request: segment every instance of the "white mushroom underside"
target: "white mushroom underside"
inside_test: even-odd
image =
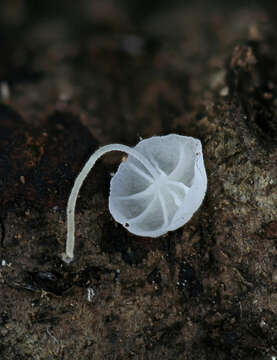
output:
[[[128,156],[127,161],[121,164],[111,181],[111,187],[109,201],[110,212],[115,219],[133,233],[142,236],[157,237],[169,231],[174,230],[188,221],[201,204],[205,194],[207,185],[207,180],[204,166],[200,141],[193,138],[173,134],[161,137],[154,137],[141,141],[134,149],[145,157],[151,164],[156,171],[151,173],[145,168],[143,164],[132,156]]]

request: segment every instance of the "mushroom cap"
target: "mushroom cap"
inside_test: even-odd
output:
[[[157,237],[183,226],[199,208],[204,198],[207,186],[207,178],[203,159],[202,148],[200,140],[190,137],[173,134],[163,136],[156,136],[141,141],[133,148],[148,160],[155,170],[151,174],[144,164],[129,154],[126,161],[121,163],[111,181],[109,201],[109,209],[114,219],[121,224],[130,232],[136,235],[150,237]]]

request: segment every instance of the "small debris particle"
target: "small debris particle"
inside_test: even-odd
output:
[[[10,90],[8,85],[7,82],[1,82],[0,87],[0,95],[3,102],[8,103],[10,99]]]
[[[6,260],[4,259],[2,259],[1,264],[3,267],[7,265]]]
[[[24,176],[20,176],[20,182],[23,184],[25,184],[25,177]]]
[[[50,332],[49,328],[47,328],[47,334],[53,339],[56,344],[59,344],[59,340]]]
[[[220,90],[220,96],[223,96],[224,97],[229,95],[229,89],[227,86],[223,88]]]
[[[88,298],[87,298],[89,303],[90,302],[91,302],[93,297],[95,296],[95,290],[94,292],[93,288],[87,288],[88,294]]]
[[[266,326],[267,325],[265,321],[262,319],[260,322],[260,327],[262,328]]]
[[[269,100],[273,98],[273,94],[268,92],[265,92],[263,95],[264,99]]]
[[[63,92],[59,94],[59,98],[61,101],[66,102],[70,101],[72,94],[65,92]]]
[[[257,28],[257,24],[252,24],[249,29],[249,37],[252,39],[250,40],[259,41],[263,40],[263,37],[258,27]]]

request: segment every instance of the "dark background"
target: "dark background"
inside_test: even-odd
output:
[[[132,359],[161,360],[271,360],[277,356],[277,223],[276,219],[277,107],[277,6],[275,1],[120,1],[90,0],[72,1],[0,0],[0,357],[4,360],[47,359],[118,360]],[[136,238],[113,221],[108,209],[110,172],[115,172],[122,156],[111,154],[98,163],[83,186],[77,206],[76,219],[77,238],[74,261],[69,265],[63,263],[60,256],[64,249],[66,235],[65,212],[68,196],[76,176],[91,153],[101,145],[119,142],[133,147],[140,139],[169,132],[201,138],[208,179],[208,189],[203,205],[185,226],[158,239]],[[92,299],[87,298],[91,288],[94,292]]]

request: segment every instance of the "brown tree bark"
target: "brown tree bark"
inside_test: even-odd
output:
[[[274,359],[277,355],[277,128],[277,58],[275,10],[258,6],[245,7],[213,2],[176,3],[176,7],[147,7],[144,2],[81,1],[78,7],[65,1],[39,10],[32,2],[4,0],[0,5],[0,30],[7,35],[2,39],[0,63],[0,221],[0,359],[173,359],[252,359]],[[140,138],[170,133],[194,136],[202,140],[208,179],[208,191],[202,207],[184,227],[159,239],[149,239],[132,236],[113,220],[107,209],[110,173],[115,171],[122,158],[111,154],[98,163],[83,186],[77,206],[76,223],[77,239],[74,262],[67,266],[60,260],[65,244],[65,208],[71,186],[87,158],[98,146],[119,142],[133,146]]]

